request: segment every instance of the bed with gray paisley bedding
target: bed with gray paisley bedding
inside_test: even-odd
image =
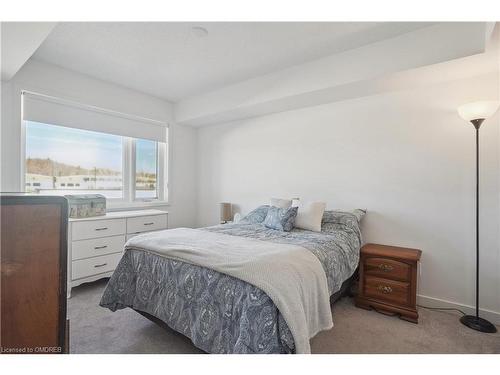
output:
[[[163,257],[134,248],[126,251],[109,281],[101,300],[100,305],[114,311],[128,307],[148,314],[163,321],[171,328],[190,338],[194,345],[208,353],[295,353],[295,348],[293,336],[286,322],[273,302],[262,290],[241,280],[207,268]],[[298,245],[310,251],[317,257],[325,271],[330,295],[338,291],[344,281],[351,277],[358,265],[361,234],[359,223],[365,211],[355,210],[350,212],[326,211],[323,217],[321,233],[294,228],[290,233],[271,229],[261,225],[268,206],[261,206],[236,224],[225,224],[201,229],[207,231],[274,242]]]

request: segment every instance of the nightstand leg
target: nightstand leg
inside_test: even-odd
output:
[[[416,324],[418,324],[418,314],[415,315],[417,316],[401,315],[400,314],[400,319]]]
[[[362,308],[366,310],[371,310],[373,309],[371,305],[360,301],[358,300],[355,301],[355,306],[361,308]]]

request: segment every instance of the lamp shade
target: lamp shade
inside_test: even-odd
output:
[[[224,203],[220,203],[220,221],[223,222],[231,221],[232,219],[232,207],[231,203],[223,202]]]
[[[464,120],[469,121],[481,119],[486,119],[494,114],[497,110],[499,106],[498,101],[487,100],[489,101],[479,101],[465,104],[457,108],[459,114]]]

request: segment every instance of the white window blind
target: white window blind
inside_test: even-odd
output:
[[[30,121],[101,132],[135,138],[147,139],[159,142],[166,142],[167,132],[167,124],[157,121],[124,114],[117,112],[94,107],[39,94],[28,92],[23,92],[23,120]]]

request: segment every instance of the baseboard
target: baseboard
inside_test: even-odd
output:
[[[421,295],[416,296],[418,300],[418,304],[435,308],[435,307],[456,308],[462,310],[468,314],[475,315],[475,309],[473,306],[465,305],[432,297]],[[497,312],[485,309],[480,309],[480,316],[488,320],[492,323],[496,325],[500,325],[500,312]]]

